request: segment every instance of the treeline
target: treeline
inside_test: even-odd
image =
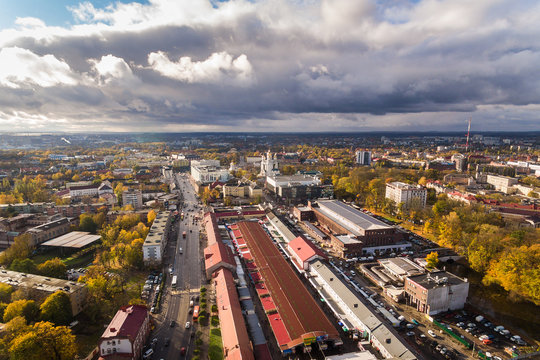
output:
[[[134,270],[143,269],[143,262],[142,245],[157,214],[152,210],[147,216],[147,225],[141,222],[138,214],[128,214],[117,218],[112,224],[104,225],[100,232],[102,239],[101,249],[97,253],[93,265],[87,268],[86,274],[78,280],[87,284],[89,296],[88,305],[84,311],[91,320],[95,322],[105,319],[113,315],[118,308],[130,301],[135,303],[141,299],[127,299],[126,287],[130,273]],[[136,289],[140,294],[140,289]]]
[[[435,235],[440,245],[454,249],[468,259],[470,267],[482,275],[484,284],[498,284],[517,298],[523,298],[540,306],[540,230],[531,228],[518,228],[514,225],[505,223],[500,215],[479,204],[465,206],[449,201],[443,195],[433,207],[430,216],[423,229]]]

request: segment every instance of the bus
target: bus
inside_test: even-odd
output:
[[[197,322],[199,315],[199,305],[195,305],[197,306],[194,306],[193,313],[193,321],[196,322]]]
[[[176,288],[177,284],[177,275],[174,275],[172,279],[171,286],[172,288]]]

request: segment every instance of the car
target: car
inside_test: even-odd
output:
[[[428,333],[431,337],[435,338],[437,337],[436,333],[432,330],[428,330]]]
[[[408,336],[413,336],[416,334],[412,331],[410,331],[405,334]]]
[[[476,328],[477,325],[475,323],[469,322],[467,325],[468,328]]]
[[[487,321],[488,322],[484,322],[483,325],[485,327],[489,328],[493,326],[493,324],[491,322]]]
[[[186,353],[186,349],[185,347],[181,347],[180,351],[180,355],[184,356]]]
[[[169,338],[165,338],[164,346],[166,347],[169,346],[170,342],[170,339]]]
[[[459,322],[455,325],[461,329],[463,329],[465,327],[465,323],[463,322]]]
[[[440,351],[441,354],[444,355],[447,353],[447,350],[444,346]]]
[[[415,327],[415,325],[411,323],[407,323],[406,326],[406,328],[410,329],[414,329]]]
[[[189,321],[187,323],[186,321],[185,327],[186,329],[190,328],[191,324]]]
[[[150,310],[151,313],[155,313],[156,311],[156,310],[155,306],[152,306]]]
[[[438,344],[435,348],[437,351],[441,351],[443,347],[443,345],[442,344]]]
[[[171,320],[170,325],[170,327],[174,327],[175,325],[175,321],[173,320]]]

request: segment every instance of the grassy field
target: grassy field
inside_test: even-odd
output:
[[[37,266],[51,259],[58,257],[65,263],[68,268],[72,268],[85,267],[93,261],[95,254],[95,249],[89,251],[82,256],[78,256],[78,253],[72,253],[68,255],[62,253],[60,249],[52,249],[52,250],[39,254],[35,255],[31,258]]]
[[[210,360],[223,360],[223,354],[222,341],[221,332],[219,328],[213,328],[210,330],[208,356]]]

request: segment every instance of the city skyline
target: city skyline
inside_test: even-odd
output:
[[[4,13],[0,18],[0,132],[81,132],[273,132],[466,131],[468,118],[473,118],[471,131],[538,131],[540,100],[538,58],[540,5],[533,1],[512,2],[508,1],[354,1],[169,1],[163,0],[110,2],[105,0],[86,2],[63,0],[45,8],[36,1],[25,0],[3,5]]]

